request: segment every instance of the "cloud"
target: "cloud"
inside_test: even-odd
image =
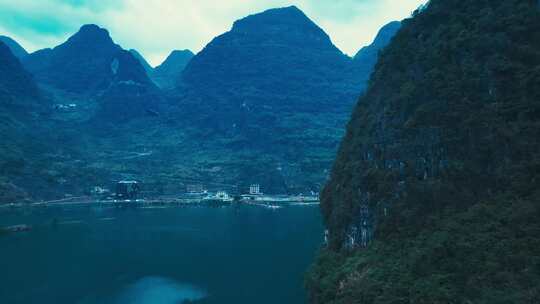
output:
[[[229,30],[234,21],[246,16],[269,8],[296,5],[301,9],[330,35],[334,43],[345,53],[352,55],[361,47],[370,43],[380,27],[392,20],[399,20],[406,17],[425,0],[238,0],[226,0],[218,2],[214,0],[106,0],[19,0],[15,2],[11,0],[0,0],[0,34],[5,34],[14,38],[30,51],[54,46],[64,41],[83,24],[94,23],[107,28],[115,41],[127,49],[134,48],[138,50],[154,65],[158,64],[174,49],[190,49],[196,52],[200,50],[216,36]]]

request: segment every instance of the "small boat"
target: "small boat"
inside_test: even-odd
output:
[[[23,224],[21,225],[16,225],[0,228],[0,232],[6,232],[10,233],[19,232],[24,232],[29,231],[33,228],[29,225]]]
[[[223,191],[219,191],[214,195],[209,195],[203,198],[203,201],[209,202],[226,203],[232,203],[234,200],[227,192]]]

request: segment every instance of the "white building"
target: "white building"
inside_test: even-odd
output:
[[[260,185],[258,184],[254,184],[250,185],[249,195],[250,194],[251,195],[261,195],[262,193],[260,191]]]

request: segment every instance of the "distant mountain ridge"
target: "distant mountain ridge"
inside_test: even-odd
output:
[[[101,28],[96,25],[83,25],[76,34],[70,37],[67,41],[52,49],[41,50],[31,54],[24,59],[24,64],[36,77],[39,81],[70,92],[79,93],[86,93],[98,90],[102,90],[106,89],[114,74],[112,63],[120,52],[122,50],[120,46],[114,43],[107,30]]]
[[[162,88],[173,88],[177,85],[180,78],[185,68],[193,57],[195,56],[192,51],[185,49],[187,50],[176,50],[172,51],[170,55],[166,59],[163,63],[155,68],[152,74],[152,78],[156,84]]]
[[[187,178],[231,184],[260,183],[266,193],[302,193],[317,191],[327,175],[350,111],[363,87],[353,61],[334,46],[329,36],[299,9],[293,6],[268,10],[236,21],[230,31],[215,38],[197,56],[188,50],[172,52],[160,66],[152,69],[141,54],[134,50],[127,51],[113,41],[107,30],[95,25],[85,25],[65,42],[53,48],[40,50],[24,57],[22,61],[42,91],[53,103],[45,108],[51,113],[41,124],[50,128],[61,143],[54,160],[46,160],[58,169],[53,169],[45,176],[57,174],[50,189],[70,189],[79,193],[87,190],[93,185],[105,185],[113,177],[142,179],[156,194],[178,192]]]

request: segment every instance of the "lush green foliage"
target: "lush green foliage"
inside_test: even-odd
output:
[[[323,192],[322,210],[330,235],[330,244],[307,278],[313,303],[535,303],[540,297],[537,283],[540,277],[539,244],[540,133],[540,69],[540,9],[536,0],[493,1],[432,0],[427,8],[405,22],[391,44],[382,54],[367,90],[354,113],[334,167],[331,179]],[[367,248],[349,252],[341,249],[347,229],[355,219],[361,204],[368,205],[376,221],[375,241]]]

